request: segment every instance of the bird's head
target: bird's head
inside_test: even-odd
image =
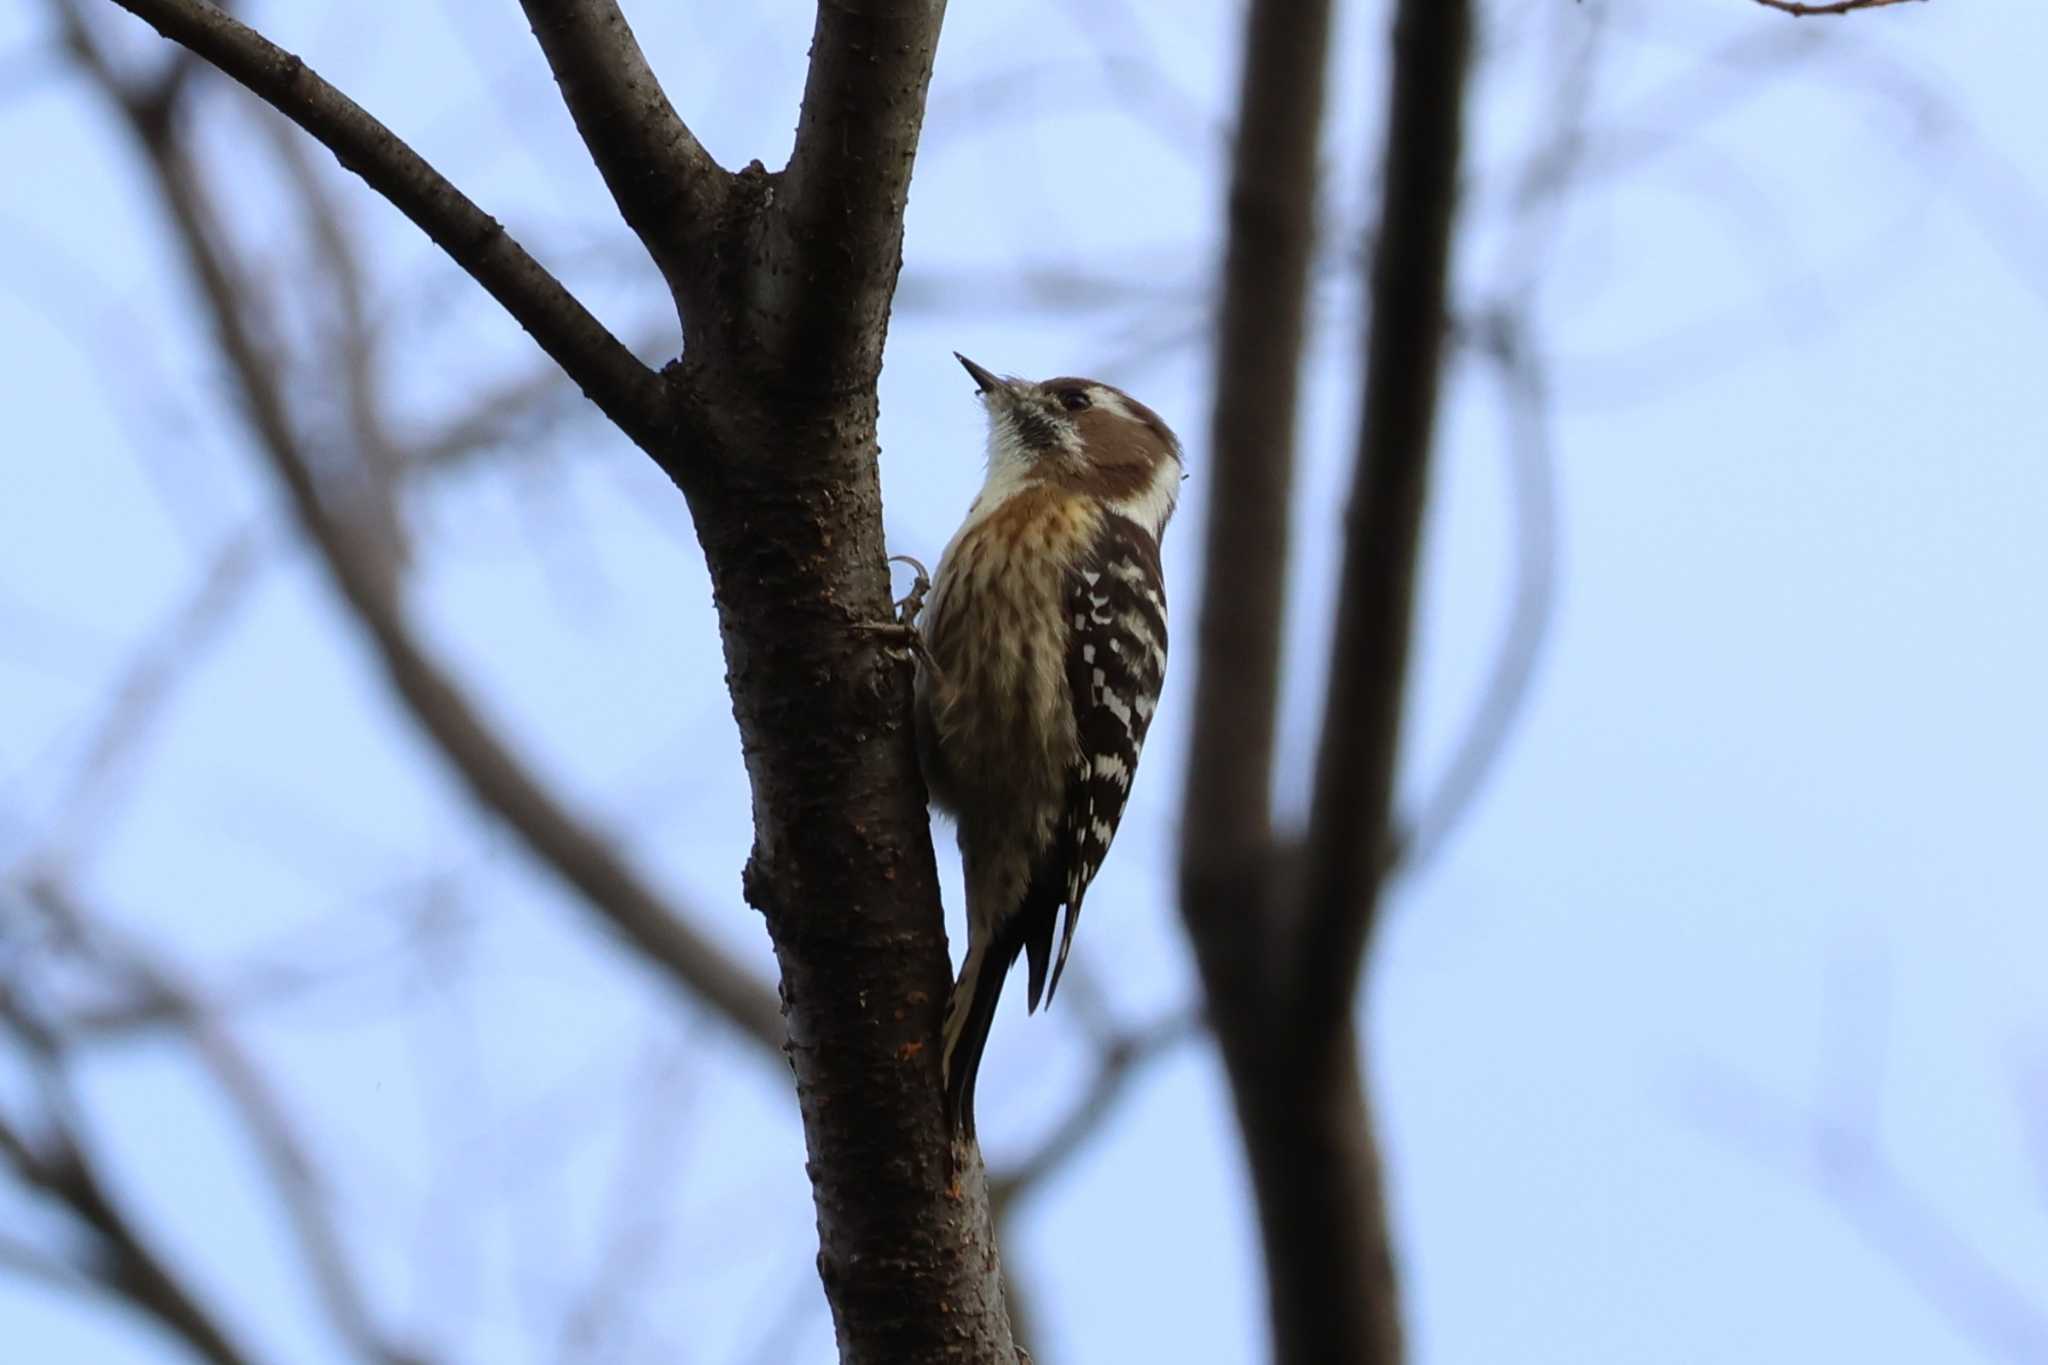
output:
[[[1180,441],[1154,410],[1113,386],[1085,378],[1061,377],[1036,382],[997,375],[956,352],[956,357],[974,380],[989,419],[990,482],[1044,482],[1100,500],[1159,534],[1172,511],[1184,473]]]

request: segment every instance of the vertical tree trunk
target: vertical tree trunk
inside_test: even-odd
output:
[[[691,494],[712,576],[731,689],[753,793],[755,841],[744,879],[748,900],[764,913],[781,971],[790,1058],[806,1135],[820,1237],[819,1264],[846,1362],[1011,1361],[1013,1356],[979,1158],[949,1144],[933,1040],[950,977],[923,791],[907,721],[909,664],[884,654],[852,626],[889,618],[871,399],[855,404],[830,396],[739,416],[728,403],[720,423],[756,433],[751,458],[723,461],[721,477]]]

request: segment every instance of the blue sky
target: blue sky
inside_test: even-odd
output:
[[[2023,1360],[1995,1295],[2048,1304],[2048,1006],[2044,1008],[2048,514],[2048,160],[2038,90],[2048,11],[1941,0],[1800,22],[1739,0],[1487,6],[1458,277],[1468,317],[1526,275],[1556,499],[1554,606],[1526,709],[1470,817],[1399,890],[1371,972],[1366,1021],[1418,1363]],[[456,1360],[831,1360],[799,1137],[783,1079],[686,1013],[468,804],[398,709],[234,426],[137,163],[79,82],[36,63],[42,9],[0,5],[0,160],[16,190],[0,208],[0,401],[0,887],[65,834],[81,890],[112,920],[206,981],[271,961],[321,964],[337,981],[241,1020],[242,1035],[304,1118],[381,1318]],[[939,58],[882,393],[883,478],[892,544],[931,559],[978,486],[981,418],[949,353],[1021,374],[1095,373],[1145,398],[1187,437],[1193,476],[1166,553],[1177,620],[1194,619],[1211,375],[1201,340],[1236,62],[1236,7],[1068,4],[1012,14],[955,5]],[[415,499],[414,617],[531,757],[757,971],[773,963],[738,890],[748,810],[701,561],[673,489],[619,438],[587,420],[428,482]],[[1033,1199],[1011,1254],[1052,1362],[1258,1359],[1263,1335],[1253,1227],[1216,1065],[1193,1046],[1154,1065],[1102,1137]],[[664,352],[658,281],[618,226],[516,11],[444,1],[434,6],[254,6],[260,24],[403,133],[622,328]],[[291,1241],[216,1093],[168,1047],[111,1047],[82,1070],[97,1149],[157,1235],[274,1360],[347,1359],[309,1299]],[[1283,772],[1307,773],[1356,396],[1358,255],[1372,208],[1385,15],[1377,5],[1342,10],[1327,144],[1329,237],[1305,419]],[[1406,792],[1428,793],[1468,722],[1515,585],[1512,426],[1485,358],[1455,359],[1430,525]],[[1163,1016],[1193,988],[1170,897],[1191,676],[1176,672],[1075,963],[1124,1022]],[[781,163],[795,123],[809,8],[627,5],[677,105],[722,161]],[[403,344],[388,379],[405,415],[424,422],[538,356],[405,222],[337,174],[344,217],[372,243],[378,315]],[[244,530],[258,566],[92,818],[66,824],[66,791],[128,662]],[[1086,1073],[1085,1012],[999,1019],[979,1105],[993,1163],[1026,1153]],[[182,1359],[163,1339],[85,1301],[0,1278],[10,1360],[138,1365]],[[210,89],[200,125],[245,243],[289,286],[283,202],[243,100]],[[1548,229],[1517,215],[1515,185],[1578,100],[1586,112],[1577,179]],[[601,1282],[617,1286],[613,1329],[584,1354],[561,1320]],[[1055,306],[1018,306],[1048,271],[1118,280]],[[0,1189],[0,1221],[47,1232],[19,1191]],[[153,40],[107,16],[138,57]]]

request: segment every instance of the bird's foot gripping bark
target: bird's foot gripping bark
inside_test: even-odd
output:
[[[873,637],[886,649],[912,657],[935,678],[940,674],[916,624],[931,585],[928,572],[920,561],[908,554],[889,557],[889,563],[903,563],[911,567],[915,575],[910,591],[895,603],[895,619],[887,622],[855,622],[854,631]]]
[[[914,557],[906,555],[889,556],[888,563],[901,563],[909,566],[914,572],[914,580],[909,592],[896,602],[896,623],[906,627],[914,628],[921,613],[925,598],[931,587],[930,577],[923,563]]]

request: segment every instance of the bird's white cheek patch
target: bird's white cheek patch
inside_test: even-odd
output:
[[[1178,460],[1163,459],[1145,488],[1131,497],[1110,503],[1110,509],[1143,527],[1156,539],[1160,537],[1176,505],[1182,471]]]

